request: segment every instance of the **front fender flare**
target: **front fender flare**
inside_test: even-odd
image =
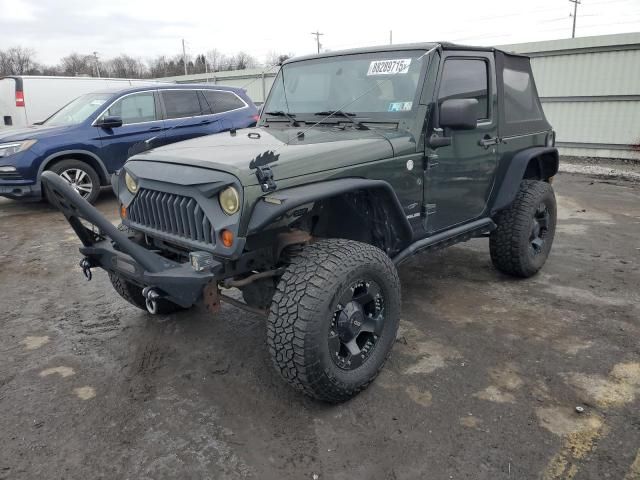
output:
[[[559,154],[557,148],[553,147],[532,147],[517,152],[508,162],[508,166],[504,175],[501,180],[499,189],[493,203],[492,214],[509,206],[515,198],[530,161],[535,158],[539,158],[541,170],[545,179],[554,175],[558,172],[559,164]]]
[[[42,173],[50,163],[62,157],[71,157],[74,155],[85,155],[90,157],[99,165],[100,169],[98,173],[102,178],[109,179],[109,174],[105,165],[101,158],[97,155],[87,150],[77,149],[73,149],[71,150],[61,150],[48,155],[42,162],[39,167],[37,177],[37,185],[40,185],[40,182]]]
[[[396,214],[388,220],[396,222],[403,242],[410,242],[412,238],[412,229],[405,215],[401,205],[391,185],[387,181],[356,178],[342,178],[283,189],[267,195],[258,201],[253,210],[247,228],[247,236],[256,233],[290,210],[304,204],[329,198],[348,192],[363,191],[375,191]],[[269,201],[264,200],[269,197]]]

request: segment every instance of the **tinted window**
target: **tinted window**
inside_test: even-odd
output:
[[[155,102],[153,92],[143,92],[145,93],[134,94],[126,96],[119,100],[107,110],[105,116],[118,116],[122,118],[123,124],[127,124],[147,122],[156,120],[156,115]]]
[[[245,105],[243,101],[239,99],[236,95],[230,92],[203,90],[202,92],[209,107],[211,113],[220,113],[244,107]]]
[[[488,119],[488,74],[487,63],[481,60],[465,59],[450,59],[445,62],[440,86],[439,99],[439,103],[448,99],[458,99],[475,98],[479,101],[477,119]]]
[[[542,112],[535,93],[531,77],[528,72],[504,68],[503,71],[504,93],[505,117],[507,122],[539,120],[543,118]]]
[[[167,119],[195,116],[202,114],[201,109],[196,90],[166,90],[161,92],[165,107]]]

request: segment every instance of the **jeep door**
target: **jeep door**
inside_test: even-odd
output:
[[[448,99],[478,99],[477,122],[476,128],[468,130],[445,129],[440,135],[451,138],[451,144],[431,151],[426,163],[425,193],[426,227],[429,234],[475,219],[483,214],[491,191],[498,155],[496,150],[497,134],[496,84],[493,54],[488,52],[475,52],[445,51],[439,69],[436,92],[436,108],[440,108],[441,103]],[[438,114],[432,117],[437,122]]]
[[[136,145],[160,134],[163,128],[163,122],[158,114],[157,93],[153,90],[141,92],[137,92],[124,95],[110,105],[106,111],[94,123],[99,123],[104,117],[113,116],[122,118],[122,126],[111,128],[96,126],[99,130],[102,144],[98,154],[105,164],[108,171],[112,172],[121,167],[134,151]]]

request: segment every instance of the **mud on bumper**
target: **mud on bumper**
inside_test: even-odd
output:
[[[215,281],[216,275],[222,268],[222,264],[215,260],[207,271],[195,271],[189,263],[179,263],[163,257],[137,244],[105,218],[98,210],[81,197],[62,179],[51,171],[42,173],[42,184],[52,205],[62,212],[83,244],[80,251],[85,257],[81,265],[85,268],[99,267],[111,272],[116,273],[141,286],[151,288],[161,296],[185,308],[189,307],[200,299],[206,286]],[[85,224],[90,224],[94,228],[88,228]]]

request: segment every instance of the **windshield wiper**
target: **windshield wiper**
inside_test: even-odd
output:
[[[264,113],[267,115],[277,117],[284,117],[288,118],[291,122],[292,126],[298,126],[298,123],[296,119],[294,114],[291,114],[282,110],[278,110],[276,111],[269,111]]]
[[[314,115],[319,116],[325,116],[326,118],[333,117],[340,117],[344,118],[348,120],[362,130],[369,130],[369,127],[365,125],[361,122],[351,118],[357,115],[351,112],[345,112],[341,110],[335,110],[333,111],[323,111],[314,113]]]

